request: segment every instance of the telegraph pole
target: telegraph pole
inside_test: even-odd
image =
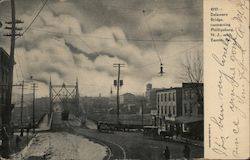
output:
[[[35,134],[35,92],[37,87],[36,83],[33,83],[32,85],[33,93],[33,97],[32,112],[32,122],[33,120],[32,126],[33,130],[33,134]]]
[[[144,122],[144,102],[142,97],[141,102],[141,113],[142,115],[141,120],[142,128],[143,130]]]
[[[32,115],[33,121],[33,135],[35,132],[35,83],[33,83],[33,106],[32,104],[33,108],[32,106],[33,110],[32,108],[32,113],[33,117]]]
[[[121,67],[125,67],[125,64],[119,64],[121,63],[117,64],[113,64],[113,68],[114,67],[118,68],[118,75],[117,82],[116,80],[114,84],[117,88],[117,124],[119,124],[119,113],[120,115],[119,111],[120,107],[120,103],[119,90],[122,85],[123,85],[123,81],[120,81],[120,69]]]
[[[50,76],[49,90],[49,99],[50,97],[49,101],[49,105],[50,113],[49,117],[51,118],[52,112],[52,104],[53,106],[52,102],[53,104],[52,99],[52,85],[51,78]]]
[[[10,124],[11,120],[11,112],[12,106],[11,102],[12,96],[13,74],[14,59],[14,55],[15,43],[16,36],[20,36],[22,34],[18,34],[17,35],[16,30],[21,30],[21,28],[16,28],[16,23],[23,23],[23,22],[16,20],[15,13],[15,0],[10,0],[11,6],[11,22],[6,22],[6,24],[11,24],[11,27],[5,27],[5,29],[9,29],[11,30],[11,34],[7,34],[4,36],[9,36],[11,37],[10,52],[10,56],[9,71],[8,80],[7,99],[7,105],[3,107],[2,112],[2,146],[3,150],[2,153],[2,157],[7,158],[9,158],[10,152],[11,151],[10,144],[10,137],[11,129],[12,129]]]
[[[22,89],[21,100],[21,116],[20,114],[21,118],[21,136],[23,136],[23,106],[24,92],[24,79],[22,82],[22,86],[21,91]]]

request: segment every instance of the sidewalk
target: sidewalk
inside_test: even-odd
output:
[[[188,143],[196,146],[203,147],[204,147],[204,141],[194,140],[182,137],[174,137],[174,139],[172,140],[183,143]]]
[[[52,114],[50,118],[49,119],[49,115],[47,114],[46,114],[38,125],[38,128],[34,129],[37,131],[35,132],[49,131],[51,128],[53,117],[53,111]]]

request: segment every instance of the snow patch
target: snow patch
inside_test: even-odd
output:
[[[11,159],[20,159],[21,156],[25,159],[26,159],[32,156],[37,157],[46,157],[47,159],[54,160],[67,160],[71,159],[76,160],[101,160],[107,155],[107,151],[105,147],[91,141],[83,137],[71,134],[64,132],[58,132],[54,133],[39,133],[34,139],[30,145],[25,151],[21,152],[17,155]]]

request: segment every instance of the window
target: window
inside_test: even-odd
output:
[[[192,90],[190,88],[189,93],[189,97],[191,100],[192,96]]]
[[[175,115],[175,106],[173,106],[173,115]]]
[[[167,93],[165,93],[165,103],[167,100]]]
[[[160,108],[158,104],[157,109],[157,114],[159,115],[160,112],[159,111]]]
[[[163,94],[161,94],[161,102],[163,102]]]
[[[203,112],[203,108],[199,103],[198,106],[198,112],[199,116],[201,114],[203,114],[204,110]]]
[[[4,91],[3,96],[3,104],[5,104],[7,100],[6,97],[7,99],[7,95],[6,91]]]
[[[2,71],[2,81],[4,81],[4,79],[5,75],[3,69]]]
[[[186,97],[187,93],[185,89],[183,93],[184,93],[184,100],[186,100],[188,98]]]
[[[190,113],[191,115],[193,111],[192,110],[193,106],[192,108],[192,103],[190,103]]]
[[[193,90],[191,93],[192,93],[191,97],[192,99],[195,98],[195,94]]]
[[[189,96],[188,97],[189,93],[187,89],[185,92],[186,96],[185,94],[186,98],[187,100]]]
[[[163,114],[163,106],[161,106],[161,114]]]
[[[167,106],[165,106],[165,115],[167,115]]]
[[[171,115],[171,106],[169,106],[169,115]]]
[[[161,114],[161,106],[159,106],[159,114]]]
[[[184,112],[186,116],[187,113],[187,104],[184,104]]]
[[[174,92],[173,94],[173,101],[175,101],[175,98],[176,94]]]
[[[0,96],[1,104],[3,104],[3,95],[2,88],[0,88]]]
[[[169,93],[169,101],[171,101],[171,93]]]
[[[160,101],[160,97],[159,94],[157,95],[158,103],[158,105]]]

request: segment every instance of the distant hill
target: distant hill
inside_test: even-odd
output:
[[[21,94],[16,94],[15,92],[12,96],[12,104],[15,104],[15,107],[21,107]],[[27,94],[24,94],[23,99],[24,105],[22,106],[27,106],[32,104],[33,98],[33,94],[31,93]]]
[[[41,98],[35,99],[35,119],[36,123],[41,119],[44,114],[49,113],[49,98],[47,97],[43,97]],[[23,120],[24,124],[32,121],[33,109],[32,105],[33,103],[32,99],[33,97],[31,95],[31,101],[30,99],[30,95],[27,95],[27,97],[24,101],[23,110]],[[20,124],[21,116],[21,110],[20,103],[16,103],[15,107],[12,111],[12,122],[13,122],[15,126]]]

